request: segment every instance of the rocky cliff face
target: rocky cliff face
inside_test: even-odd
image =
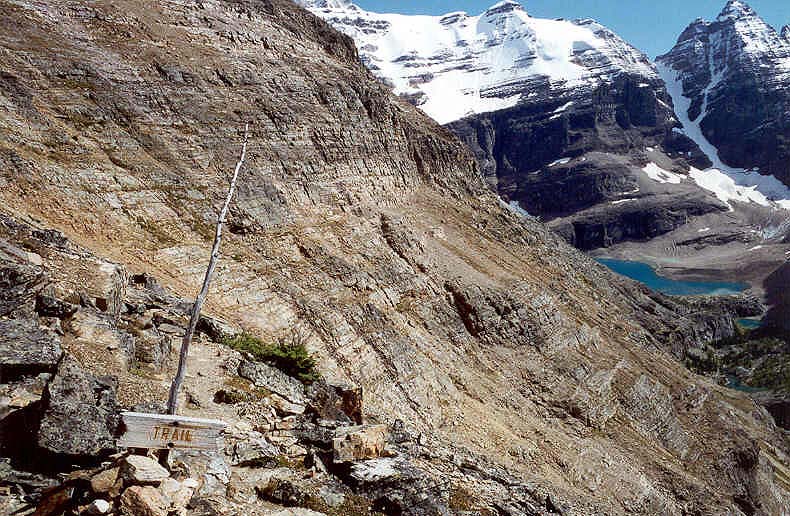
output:
[[[750,6],[739,0],[730,0],[715,21],[696,20],[681,34],[675,47],[657,60],[666,70],[665,77],[669,83],[678,83],[678,91],[690,102],[682,108],[689,120],[699,126],[702,137],[714,147],[723,165],[741,169],[757,169],[761,174],[773,175],[790,187],[790,147],[787,142],[790,135],[790,86],[790,45],[787,38],[787,28],[780,34],[763,20]]]
[[[790,311],[790,293],[787,288],[790,283],[790,262],[787,262],[777,269],[766,279],[765,284],[768,302],[771,306],[767,319],[767,325],[768,327],[786,335],[790,337],[790,320],[788,320],[787,315]]]
[[[691,217],[727,210],[720,202],[687,178],[688,160],[701,166],[708,161],[691,140],[671,130],[674,123],[670,100],[659,79],[647,84],[647,78],[623,73],[591,91],[572,89],[560,95],[535,98],[525,105],[467,118],[448,125],[474,152],[490,185],[506,200],[547,221],[572,244],[586,250],[609,246],[625,240],[646,240],[668,232],[686,223]],[[659,162],[674,180],[668,181],[647,172]]]
[[[164,400],[170,357],[150,332],[179,332],[178,297],[191,297],[202,279],[215,214],[238,151],[241,125],[251,122],[251,144],[208,310],[268,341],[301,328],[326,377],[358,384],[365,394],[365,419],[394,424],[398,418],[415,434],[424,477],[413,476],[438,509],[410,514],[446,514],[461,482],[475,508],[501,514],[680,514],[705,511],[768,515],[788,511],[787,442],[766,413],[746,397],[688,372],[671,356],[714,336],[722,324],[703,325],[692,305],[658,296],[616,277],[565,244],[543,226],[502,207],[481,180],[473,158],[452,134],[392,95],[358,62],[353,42],[286,0],[181,2],[34,2],[0,0],[1,30],[0,195],[4,212],[33,229],[2,236],[19,253],[36,253],[39,231],[59,252],[25,257],[16,276],[29,283],[45,272],[58,278],[50,297],[77,305],[59,345],[88,371],[83,387],[109,374],[118,378],[117,402],[125,407]],[[235,368],[220,367],[221,345],[196,346],[185,411],[193,415],[220,414],[254,427],[266,418],[257,401],[229,409],[213,398],[218,386],[240,381]],[[176,301],[131,301],[128,277],[147,285],[143,272],[155,275],[175,293]],[[364,492],[391,489],[389,478],[402,476],[367,462],[356,474]],[[32,297],[14,282],[0,306],[30,305]],[[152,320],[127,331],[117,326],[137,307]],[[246,513],[270,513],[269,502],[253,496],[242,504]],[[79,406],[106,407],[99,388],[86,390]],[[124,362],[129,339],[116,331],[131,335],[144,352]],[[136,375],[135,361],[163,364]],[[231,475],[207,475],[223,491]],[[66,374],[62,367],[42,362],[46,374]],[[49,229],[57,228],[70,239],[69,245]]]

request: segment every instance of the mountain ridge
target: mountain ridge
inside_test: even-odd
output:
[[[657,74],[645,55],[629,45],[610,30],[592,20],[551,20],[531,17],[518,2],[507,0],[493,5],[478,15],[472,16],[464,12],[454,12],[439,16],[380,14],[366,11],[350,3],[301,2],[323,18],[356,40],[364,62],[379,77],[393,86],[396,93],[407,97],[440,123],[447,123],[471,114],[486,112],[513,106],[535,87],[528,84],[536,78],[546,86],[593,88],[618,73],[642,74],[648,81],[657,79]],[[398,38],[401,32],[410,34],[408,40]],[[560,41],[556,34],[566,34]]]
[[[447,124],[473,151],[489,186],[507,203],[547,222],[567,240],[582,249],[608,250],[622,243],[647,244],[653,265],[676,263],[678,253],[697,271],[704,267],[703,259],[713,260],[712,274],[724,279],[730,268],[749,258],[753,248],[770,250],[768,259],[779,265],[785,256],[778,246],[783,238],[764,240],[754,236],[771,234],[770,227],[782,227],[789,214],[774,208],[790,206],[790,190],[777,177],[723,165],[718,150],[704,136],[704,131],[686,116],[686,99],[663,64],[656,66],[610,31],[591,21],[540,20],[530,17],[515,1],[495,6],[503,29],[494,35],[525,39],[524,55],[530,56],[529,43],[541,39],[530,31],[512,27],[560,23],[578,28],[597,26],[595,44],[585,46],[578,64],[595,63],[599,48],[624,49],[623,68],[589,68],[592,84],[574,85],[554,80],[529,66],[515,66],[522,79],[487,91],[487,107],[466,102],[461,88],[471,76],[461,76],[445,89],[451,94],[437,96],[452,106],[442,117],[433,113],[441,104],[425,104],[432,97],[421,90],[437,78],[432,69],[453,69],[454,58],[466,56],[473,71],[477,54],[470,50],[468,54],[402,53],[412,38],[403,37],[405,47],[399,46],[399,34],[410,34],[414,20],[444,21],[451,26],[469,24],[465,30],[477,29],[476,17],[454,12],[441,17],[395,15],[400,26],[391,25],[388,16],[358,10],[312,9],[317,14],[354,38],[366,64],[398,93],[439,120],[464,117]],[[722,18],[754,13],[746,4],[732,3],[723,11]],[[382,38],[395,50],[389,58],[397,62],[392,69],[376,41]],[[676,242],[698,242],[698,231],[710,232],[702,245],[677,248]],[[446,49],[459,40],[455,37],[445,40],[439,31],[436,48]],[[518,59],[512,55],[497,64],[502,70],[511,70]],[[561,55],[574,56],[574,41],[567,45],[556,45]],[[489,54],[503,44],[516,45],[494,36]],[[764,276],[762,271],[748,280],[759,290]],[[684,31],[688,36],[704,24],[701,20]],[[474,86],[466,92],[471,98],[485,90]],[[638,62],[637,73],[629,73],[628,61]],[[514,15],[524,24],[507,25]],[[710,254],[720,247],[723,261]],[[731,212],[736,212],[737,230],[732,225]],[[380,25],[365,25],[379,19]]]

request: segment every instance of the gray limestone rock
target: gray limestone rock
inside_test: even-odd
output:
[[[0,317],[7,316],[13,312],[22,311],[31,311],[37,294],[43,288],[46,281],[46,275],[41,267],[20,258],[19,255],[23,253],[28,254],[0,239]]]
[[[60,337],[54,332],[46,328],[42,328],[34,319],[8,319],[0,321],[0,382],[5,382],[12,378],[22,376],[33,376],[47,372],[53,372],[62,354]]]
[[[35,308],[36,312],[42,317],[51,317],[59,319],[64,319],[73,315],[79,308],[77,305],[64,301],[48,295],[41,294],[37,296]]]
[[[448,507],[449,501],[448,487],[407,461],[399,458],[380,458],[352,464],[349,481],[361,492],[376,500],[374,509],[389,514],[400,514],[404,516],[449,516],[451,513]]]
[[[153,365],[156,367],[162,367],[170,356],[172,351],[171,340],[169,336],[162,335],[156,327],[135,331],[134,348],[134,356],[137,361]]]
[[[121,462],[119,475],[128,483],[133,484],[144,485],[148,484],[157,485],[162,481],[170,476],[169,471],[154,460],[148,457],[139,455],[130,455]]]
[[[357,415],[352,402],[346,402],[342,396],[343,392],[349,392],[349,390],[345,390],[338,392],[340,390],[323,380],[319,380],[308,386],[306,390],[309,401],[309,409],[317,418],[321,419],[337,421],[342,424],[352,425],[352,418],[347,414],[347,410],[353,415]]]
[[[264,439],[258,439],[237,442],[233,447],[231,461],[231,465],[241,467],[276,467],[278,463],[279,449]]]
[[[246,360],[239,365],[239,375],[253,382],[256,386],[265,388],[273,393],[278,395],[295,404],[303,406],[307,404],[307,399],[304,385],[298,380],[289,376],[278,369],[263,363]]]
[[[216,342],[221,342],[225,339],[234,337],[240,333],[240,330],[229,323],[218,318],[205,315],[201,315],[198,322],[197,331],[205,334],[212,340]]]
[[[115,383],[106,379],[98,379],[87,373],[72,355],[65,355],[54,377],[47,387],[44,402],[44,413],[37,438],[39,447],[57,454],[94,458],[115,449],[114,435],[118,424],[118,415],[115,397]]]

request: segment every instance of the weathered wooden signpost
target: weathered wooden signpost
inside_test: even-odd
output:
[[[223,422],[218,420],[194,418],[181,416],[130,412],[121,413],[124,428],[123,433],[117,443],[120,447],[168,450],[173,449],[191,449],[211,451],[220,449],[222,444],[222,432],[227,425]]]
[[[166,465],[170,449],[219,450],[221,445],[221,433],[227,424],[221,421],[177,416],[178,394],[185,378],[189,348],[198,323],[202,307],[208,294],[211,281],[219,258],[223,227],[234,195],[239,174],[246,157],[250,126],[246,123],[241,155],[230,181],[229,189],[217,221],[213,246],[201,289],[191,310],[189,323],[184,334],[180,352],[177,372],[171,385],[167,407],[167,415],[127,412],[122,413],[124,432],[117,444],[122,447],[133,448],[160,449],[160,463]]]

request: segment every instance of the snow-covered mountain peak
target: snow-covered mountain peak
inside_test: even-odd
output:
[[[521,11],[526,12],[523,7],[519,2],[512,0],[504,0],[495,4],[486,10],[484,13],[485,16],[494,16],[508,13],[516,11]]]
[[[738,42],[738,46],[744,50],[748,56],[757,59],[776,57],[786,58],[790,54],[790,50],[787,46],[787,40],[765,21],[750,7],[746,3],[736,0],[731,0],[726,6],[713,25],[721,25],[720,32],[723,38]],[[790,69],[790,61],[778,64]]]
[[[786,25],[782,28],[781,32],[781,36],[786,42],[790,43],[790,25]]]
[[[707,71],[707,82],[719,82],[726,70],[743,69],[758,75],[767,75],[769,80],[784,80],[790,77],[790,28],[780,34],[760,17],[748,4],[739,0],[730,0],[714,22],[696,20],[682,33],[675,47],[667,55],[659,56],[658,61],[677,68],[674,64],[682,66],[681,60],[690,61],[699,64],[694,68]]]
[[[727,19],[741,19],[747,17],[756,17],[757,13],[746,3],[740,0],[729,0],[717,18],[718,21],[723,21]]]
[[[302,0],[314,13],[354,39],[364,62],[377,76],[393,86],[395,92],[408,98],[440,123],[447,123],[473,114],[494,111],[514,106],[525,97],[539,91],[545,93],[592,88],[621,74],[640,75],[643,83],[659,82],[658,75],[646,56],[625,42],[611,31],[592,20],[573,21],[532,18],[517,1],[504,0],[475,16],[460,11],[438,16],[424,16],[374,13],[355,7],[332,7],[339,0]]]
[[[683,32],[674,48],[657,60],[685,132],[706,153],[717,169],[725,172],[740,185],[756,188],[768,197],[789,202],[790,198],[785,160],[776,159],[777,149],[781,150],[786,117],[786,101],[790,96],[790,43],[743,1],[730,0],[714,22],[695,21]],[[785,185],[771,176],[758,174],[757,169],[766,174],[775,174],[785,180]]]

